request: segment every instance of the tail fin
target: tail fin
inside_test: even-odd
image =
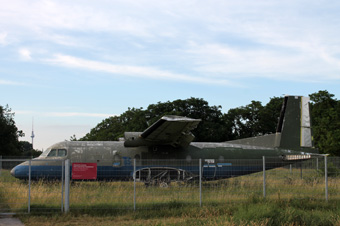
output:
[[[313,140],[311,126],[311,121],[309,103],[309,97],[295,96],[285,96],[281,111],[280,117],[276,132],[276,137],[275,146],[282,148],[297,150],[297,149],[302,151],[305,149],[306,152],[317,152],[317,150],[313,149]]]
[[[313,141],[311,125],[311,121],[309,105],[309,98],[300,96],[285,96],[281,111],[279,122],[277,126],[276,134],[271,134],[262,136],[240,139],[239,140],[227,141],[227,143],[249,145],[263,147],[288,149],[292,150],[305,152],[310,153],[318,153],[318,150],[313,147]]]

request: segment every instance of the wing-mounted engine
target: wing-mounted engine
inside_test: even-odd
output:
[[[169,186],[171,182],[187,182],[197,177],[198,176],[188,171],[176,168],[168,167],[146,167],[148,168],[143,168],[136,171],[134,176],[136,177],[136,181],[140,182],[144,182],[146,186],[154,186],[167,187]]]
[[[124,146],[127,147],[133,147],[148,146],[152,146],[152,143],[151,143],[147,141],[143,138],[141,136],[142,132],[125,132],[124,135],[124,141],[125,139]]]
[[[191,130],[195,129],[201,120],[199,119],[195,119],[179,116],[164,116],[155,123],[148,128],[143,132],[127,132],[124,134],[125,138],[124,146],[127,147],[153,146],[163,146],[182,147],[186,147],[194,140],[194,136],[191,132]]]

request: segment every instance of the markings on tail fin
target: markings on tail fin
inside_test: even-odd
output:
[[[312,147],[312,141],[311,126],[310,113],[309,104],[310,98],[308,97],[301,97],[301,121],[300,140],[300,146],[303,147]]]

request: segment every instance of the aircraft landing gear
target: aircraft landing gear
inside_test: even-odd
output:
[[[136,171],[136,181],[143,181],[146,187],[153,186],[158,186],[162,188],[167,188],[170,186],[171,182],[187,182],[193,179],[194,175],[184,170],[175,168],[165,167],[150,167],[146,168],[140,169]]]

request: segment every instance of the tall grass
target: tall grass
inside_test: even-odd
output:
[[[207,204],[200,208],[189,206],[182,206],[179,208],[176,206],[168,206],[167,208],[149,209],[141,209],[137,211],[127,210],[116,210],[108,212],[102,212],[90,210],[83,212],[73,211],[66,215],[61,214],[47,215],[21,215],[20,218],[27,226],[32,225],[196,225],[294,225],[340,225],[339,212],[339,203],[335,201],[325,202],[318,200],[303,199],[277,200],[269,200],[261,198],[249,197],[249,198],[237,204],[225,203],[217,205]]]
[[[172,183],[168,188],[148,187],[141,183],[136,183],[136,203],[137,211],[133,212],[134,190],[134,182],[100,182],[96,181],[80,182],[72,182],[70,189],[70,213],[66,216],[61,213],[61,184],[58,180],[53,182],[39,181],[31,182],[31,215],[22,215],[21,217],[28,226],[32,220],[34,226],[35,219],[43,220],[47,213],[54,213],[54,225],[63,224],[68,219],[74,219],[85,224],[101,219],[104,225],[109,225],[114,217],[116,224],[146,224],[155,225],[170,224],[177,225],[181,224],[192,225],[220,225],[226,222],[231,225],[340,225],[340,205],[338,201],[340,197],[339,186],[340,178],[336,177],[329,178],[329,202],[325,202],[325,182],[324,177],[314,170],[304,169],[301,176],[300,168],[291,170],[281,168],[266,172],[266,198],[263,197],[263,173],[259,173],[217,181],[207,181],[202,183],[202,208],[200,204],[199,183]],[[28,186],[28,181],[20,181],[10,176],[8,171],[3,170],[0,179],[0,210],[22,213],[27,212]],[[83,222],[83,218],[88,220]]]
[[[88,208],[95,209],[133,209],[134,199],[134,187],[133,182],[109,182],[90,181],[86,182],[72,182],[70,189],[70,209],[84,209]],[[289,173],[287,169],[276,169],[271,171],[267,171],[266,180],[266,199],[279,200],[287,200],[295,198],[325,199],[325,185],[324,178],[313,170],[304,170],[302,179],[300,176],[299,169],[295,169],[296,172]],[[262,173],[257,173],[252,175],[202,183],[202,200],[203,204],[213,203],[216,204],[245,201],[250,197],[263,197],[263,177]],[[194,182],[189,184],[177,183],[172,183],[168,188],[152,187],[147,187],[142,183],[136,183],[136,202],[137,208],[159,208],[159,206],[171,206],[188,205],[199,206],[200,201],[199,184]],[[28,190],[28,182],[17,180],[10,176],[8,171],[3,171],[0,180],[0,186],[1,190],[0,201],[1,206],[5,204],[14,210],[27,208]],[[49,182],[43,181],[33,181],[31,184],[31,209],[40,208],[61,209],[62,196],[61,192],[62,190],[60,181]],[[339,185],[340,179],[336,177],[334,178],[329,178],[329,194],[331,199],[339,199]]]

